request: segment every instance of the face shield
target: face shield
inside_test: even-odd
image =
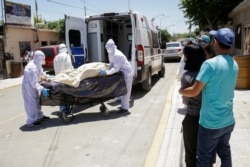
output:
[[[108,53],[110,54],[114,54],[115,52],[116,46],[113,40],[111,39],[109,39],[106,44],[105,47]]]
[[[41,66],[42,65],[45,65],[46,64],[45,59],[46,58],[42,58],[40,61]]]
[[[45,63],[45,56],[43,52],[39,50],[35,51],[33,60],[35,64],[36,64],[39,65],[37,64],[44,65]]]
[[[110,54],[112,53],[112,50],[110,48],[106,47],[107,53]]]
[[[67,52],[67,48],[65,44],[60,44],[59,47],[59,53],[65,52],[66,53]]]

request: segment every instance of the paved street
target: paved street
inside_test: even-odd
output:
[[[51,167],[60,166],[64,167],[73,166],[85,166],[90,167],[101,166],[108,167],[127,166],[135,167],[144,166],[145,161],[152,144],[157,127],[163,111],[165,107],[166,99],[176,76],[176,72],[178,68],[178,63],[169,63],[166,68],[166,78],[153,77],[154,85],[151,91],[146,93],[137,88],[133,89],[132,95],[134,99],[131,104],[130,114],[125,115],[114,113],[119,105],[106,105],[111,112],[110,117],[105,117],[99,111],[99,105],[91,107],[79,107],[74,109],[76,117],[72,123],[68,124],[63,123],[55,114],[59,107],[43,106],[43,110],[46,115],[51,116],[51,120],[46,122],[39,128],[30,129],[24,125],[26,117],[24,112],[20,86],[16,86],[9,89],[4,89],[0,91],[1,107],[5,108],[0,119],[0,134],[1,138],[0,147],[0,167],[10,166],[14,167],[25,166],[27,167],[32,166]]]
[[[29,129],[24,126],[26,117],[24,113],[20,85],[21,78],[16,78],[4,80],[0,80],[0,104],[2,113],[0,119],[0,167],[7,167],[32,166],[50,167],[59,166],[66,167],[71,166],[82,167],[114,167],[118,166],[131,167],[139,166],[152,167],[184,167],[183,151],[181,127],[181,122],[184,116],[183,106],[181,102],[181,98],[177,91],[180,83],[176,80],[176,63],[166,63],[166,77],[163,79],[154,78],[155,84],[149,94],[135,89],[133,91],[133,105],[130,110],[131,114],[127,115],[120,115],[112,113],[110,117],[105,117],[99,113],[99,105],[92,107],[85,108],[81,107],[75,108],[76,118],[72,123],[68,124],[63,123],[55,114],[59,107],[43,106],[45,114],[51,116],[52,120],[44,123],[40,128]],[[250,166],[248,159],[250,156],[250,98],[250,90],[235,90],[234,110],[235,112],[236,124],[231,140],[233,167],[243,167]],[[108,105],[108,108],[114,113],[117,109],[117,105]],[[220,167],[220,161],[218,157],[216,167]],[[9,89],[7,85],[12,86]]]

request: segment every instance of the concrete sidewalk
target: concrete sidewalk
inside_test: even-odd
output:
[[[177,82],[172,98],[172,104],[171,111],[166,129],[165,134],[159,156],[158,155],[157,167],[180,167],[185,166],[184,155],[184,150],[182,137],[181,126],[185,113],[185,109],[183,108],[182,99],[178,91],[181,82]],[[235,90],[234,106],[234,110],[236,121],[235,129],[233,131],[230,144],[231,144],[232,157],[233,165],[235,167],[245,167],[250,166],[250,161],[248,161],[250,156],[250,90]],[[218,156],[216,160],[216,167],[220,167],[220,160]]]
[[[11,78],[0,80],[0,90],[1,90],[12,87],[20,85],[22,82],[22,80],[23,76],[16,78]]]

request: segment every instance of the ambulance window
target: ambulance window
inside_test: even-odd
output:
[[[158,48],[159,47],[158,38],[158,33],[157,32],[152,30],[151,33],[152,33],[153,43],[153,48]]]
[[[80,47],[81,45],[81,36],[80,31],[76,30],[70,30],[69,33],[69,40],[70,46],[76,47]]]
[[[127,34],[127,39],[128,41],[132,41],[132,34]]]
[[[125,28],[130,28],[128,29],[132,28],[132,25],[130,24],[125,26],[127,27]]]

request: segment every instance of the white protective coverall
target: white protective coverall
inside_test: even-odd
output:
[[[72,60],[71,62],[71,57],[67,52],[67,48],[65,44],[60,44],[59,47],[59,53],[54,59],[54,70],[56,75],[65,70],[73,69]]]
[[[122,71],[124,74],[124,78],[126,83],[127,93],[126,95],[120,97],[121,99],[121,108],[125,110],[128,110],[130,105],[129,102],[130,99],[132,86],[134,73],[131,65],[124,54],[119,50],[118,51],[117,47],[112,39],[109,39],[106,44],[106,46],[105,46],[109,53],[108,54],[109,61],[110,63],[110,67],[106,72],[107,75],[110,75],[115,73],[119,71]]]
[[[39,94],[44,87],[40,85],[39,80],[40,82],[40,77],[46,75],[43,70],[42,65],[45,61],[45,56],[43,52],[39,50],[36,50],[34,54],[33,59],[25,66],[23,78],[22,83],[22,94],[24,102],[24,105],[27,117],[26,124],[31,124],[40,119],[44,116],[42,110],[41,112],[41,107],[39,103]]]
[[[74,69],[72,64],[71,57],[68,53],[67,48],[65,44],[60,44],[59,47],[59,53],[54,59],[54,67],[55,75],[57,75],[62,72],[66,70],[70,70]],[[61,111],[62,111],[66,113],[69,113],[69,106],[67,105],[61,105],[59,106],[60,110]]]

